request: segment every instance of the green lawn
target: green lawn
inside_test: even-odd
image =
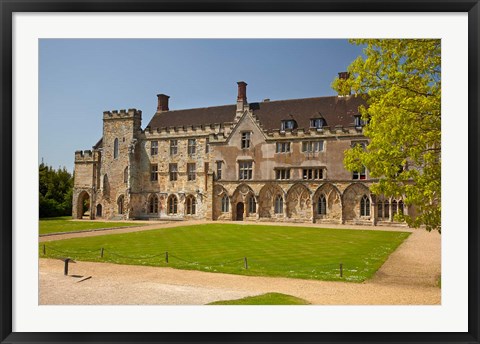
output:
[[[268,293],[256,296],[248,297],[240,299],[234,300],[220,301],[209,303],[209,305],[308,305],[309,303],[305,300],[289,295],[278,293]]]
[[[130,233],[106,235],[55,241],[46,243],[46,257],[58,258],[67,256],[76,260],[99,261],[123,264],[157,266],[246,275],[275,276],[323,280],[338,280],[361,282],[371,277],[390,255],[410,234],[405,232],[392,232],[376,230],[355,230],[256,225],[228,224],[206,224],[204,225],[176,227]],[[44,257],[42,242],[39,247],[40,257]],[[340,277],[340,263],[343,263],[343,276]],[[100,249],[104,247],[104,258],[100,257]],[[168,252],[169,262],[166,263],[165,252]],[[248,269],[246,269],[244,257],[247,257]]]
[[[39,224],[39,230],[40,234],[46,234],[67,232],[88,230],[104,228],[124,227],[129,226],[136,226],[135,224],[123,222],[117,222],[83,221],[73,221],[69,215],[65,217],[48,218],[40,219]]]

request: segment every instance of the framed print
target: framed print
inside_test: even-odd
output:
[[[478,172],[479,1],[398,3],[388,1],[336,2],[171,2],[85,1],[25,2],[1,1],[2,34],[1,43],[2,164],[1,175],[1,343],[34,342],[362,342],[366,341],[479,343],[478,184],[471,176]]]

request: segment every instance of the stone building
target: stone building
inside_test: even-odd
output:
[[[238,83],[237,104],[184,110],[169,110],[169,96],[159,93],[157,110],[146,127],[142,129],[142,112],[135,109],[103,112],[103,136],[92,150],[75,151],[73,218],[136,219],[149,219],[184,220],[188,219],[333,223],[372,224],[392,224],[394,213],[407,211],[401,199],[389,199],[371,194],[369,187],[374,180],[370,179],[367,171],[348,172],[343,165],[344,151],[354,145],[364,145],[368,142],[362,133],[363,124],[358,108],[366,103],[360,96],[335,96],[275,101],[266,100],[256,103],[247,103],[247,84],[242,81]]]

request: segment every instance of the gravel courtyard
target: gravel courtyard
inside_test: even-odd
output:
[[[202,305],[213,301],[235,299],[270,292],[278,292],[302,298],[313,304],[326,305],[433,305],[441,304],[441,290],[437,285],[441,270],[441,235],[435,232],[429,233],[422,229],[414,230],[399,228],[372,227],[371,230],[391,230],[412,231],[412,233],[387,260],[372,279],[360,284],[354,283],[334,282],[268,277],[255,277],[155,267],[120,265],[107,263],[79,262],[69,265],[69,276],[63,276],[63,261],[48,259],[39,259],[39,304],[102,305],[124,304],[147,305],[159,304],[166,305]],[[188,223],[174,223],[154,224],[142,227],[41,237],[40,241],[60,240],[72,237],[110,234],[182,225]],[[363,226],[354,228],[369,229]]]

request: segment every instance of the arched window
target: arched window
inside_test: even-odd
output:
[[[222,212],[229,212],[229,197],[225,194],[222,198],[222,202],[221,207]]]
[[[114,159],[118,158],[119,152],[119,145],[118,138],[115,138],[114,143],[114,150],[113,155]]]
[[[397,201],[395,200],[393,200],[391,205],[392,207],[392,216],[395,216],[397,213]]]
[[[176,196],[174,195],[170,195],[167,201],[168,213],[171,214],[177,214],[178,202],[178,200]]]
[[[390,209],[389,202],[388,200],[385,200],[384,205],[384,217],[385,219],[389,219],[389,212],[390,214],[389,209]]]
[[[152,195],[149,200],[149,213],[153,214],[158,213],[158,198],[156,195]]]
[[[127,184],[128,182],[128,165],[124,170],[124,183]]]
[[[364,195],[361,200],[360,205],[360,215],[363,216],[370,216],[370,202],[369,198],[365,195]]]
[[[109,196],[109,183],[107,174],[105,174],[103,178],[103,195],[105,196]]]
[[[317,211],[318,214],[321,215],[326,215],[327,208],[326,203],[326,198],[324,194],[321,194],[318,200]]]
[[[283,199],[281,195],[277,195],[275,199],[274,210],[275,214],[282,214],[283,212]]]
[[[256,201],[254,196],[252,195],[251,194],[248,198],[248,205],[249,213],[256,213]]]
[[[123,195],[119,196],[119,197],[117,201],[118,210],[118,214],[123,214],[124,212],[124,196]]]
[[[380,218],[378,219],[383,218],[383,202],[379,200],[378,202],[377,200],[377,217]]]
[[[398,203],[398,210],[401,215],[405,214],[404,213],[404,204],[402,200],[401,199]]]
[[[194,196],[193,195],[189,195],[186,199],[186,214],[189,215],[195,215],[196,213],[196,200]]]

